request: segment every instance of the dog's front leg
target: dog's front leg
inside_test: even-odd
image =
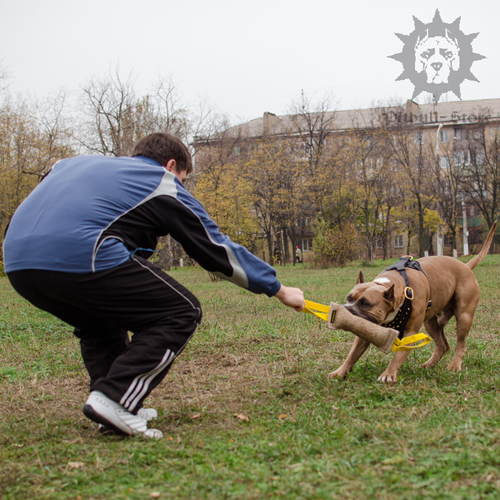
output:
[[[355,364],[362,355],[366,350],[370,344],[368,341],[364,340],[359,337],[356,337],[352,347],[346,359],[342,365],[338,369],[334,371],[329,374],[329,378],[337,377],[341,378],[345,378],[352,369]]]
[[[397,351],[394,356],[386,370],[378,377],[378,381],[384,383],[395,383],[397,380],[397,375],[399,370],[401,366],[408,356],[410,351]]]

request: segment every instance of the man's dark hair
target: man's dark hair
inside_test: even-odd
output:
[[[184,171],[188,174],[192,172],[192,160],[188,149],[184,143],[176,137],[168,133],[153,133],[142,138],[136,143],[132,152],[132,156],[146,156],[158,162],[164,167],[170,159],[176,160],[176,168],[178,172]]]

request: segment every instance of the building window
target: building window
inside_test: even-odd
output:
[[[233,149],[233,154],[237,156],[239,156],[241,151],[241,150],[240,146],[234,146]]]
[[[444,245],[452,245],[453,241],[453,238],[451,233],[445,233],[444,236]]]
[[[463,129],[459,127],[454,127],[454,138],[457,140],[461,140],[465,138],[464,136]]]
[[[454,159],[455,165],[469,165],[470,163],[470,157],[469,150],[464,150],[460,151],[460,150],[454,152]]]
[[[381,238],[380,238],[376,240],[376,245],[375,243],[376,249],[382,249],[383,247],[383,243]]]
[[[482,151],[476,151],[475,154],[475,161],[476,165],[484,165],[486,162],[486,157],[484,152]]]
[[[414,140],[415,144],[420,145],[422,145],[424,142],[424,136],[422,131],[419,131],[415,133]]]
[[[440,142],[449,142],[449,135],[448,130],[440,130],[439,134]]]
[[[448,156],[441,156],[440,159],[440,167],[443,169],[449,168],[450,164]]]
[[[394,238],[394,248],[402,248],[404,247],[403,236],[404,235],[396,235]]]
[[[303,239],[302,242],[302,251],[312,251],[312,239]]]

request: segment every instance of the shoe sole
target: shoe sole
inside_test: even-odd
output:
[[[113,424],[105,418],[103,417],[94,410],[91,405],[86,404],[83,408],[83,412],[85,416],[97,423],[102,424],[106,430],[100,432],[105,433],[111,431],[121,436],[130,436],[126,433]]]
[[[118,435],[114,430],[101,424],[99,424],[99,428],[98,430],[100,434],[107,435]]]

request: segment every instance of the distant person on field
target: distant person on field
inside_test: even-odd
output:
[[[302,290],[281,285],[273,268],[222,234],[201,205],[182,185],[193,168],[188,148],[180,140],[169,134],[157,133],[145,137],[136,144],[131,157],[82,156],[57,162],[50,172],[18,208],[9,224],[4,242],[5,270],[14,288],[31,303],[75,327],[74,334],[80,339],[81,353],[90,377],[90,394],[84,407],[85,416],[102,425],[100,429],[128,435],[141,434],[150,437],[162,437],[161,431],[147,428],[147,422],[156,416],[156,410],[142,408],[144,400],[166,375],[176,357],[180,354],[200,323],[202,315],[200,303],[191,292],[146,259],[154,253],[158,237],[170,234],[183,246],[187,254],[209,271],[255,293],[276,297],[285,305],[301,311],[305,305]],[[134,333],[129,342],[128,330]]]
[[[298,247],[297,245],[295,254],[296,256],[296,262],[298,263],[302,262],[302,253],[299,245]]]
[[[273,254],[274,258],[273,260],[275,265],[281,265],[281,253],[279,247],[276,245],[275,245]]]

